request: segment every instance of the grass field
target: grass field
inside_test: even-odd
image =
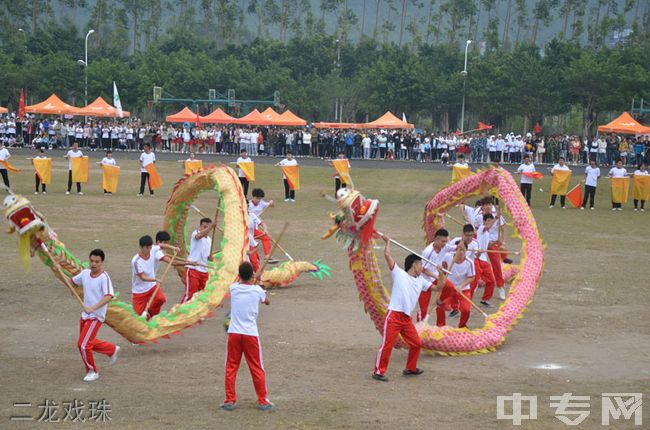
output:
[[[333,268],[331,280],[319,281],[303,275],[292,287],[272,292],[271,306],[262,308],[259,323],[270,397],[277,409],[267,414],[256,411],[254,391],[245,364],[239,372],[238,409],[231,413],[221,411],[225,346],[222,311],[198,327],[186,330],[183,336],[151,346],[133,346],[105,325],[98,336],[123,346],[119,362],[110,368],[105,357],[96,355],[101,378],[94,383],[83,383],[84,368],[77,349],[79,307],[47,268],[34,259],[30,273],[24,273],[17,258],[17,235],[0,235],[0,335],[3,341],[0,350],[0,428],[41,428],[42,422],[10,422],[10,415],[40,416],[38,405],[49,399],[60,403],[77,399],[85,402],[102,399],[110,401],[112,425],[117,428],[296,428],[499,428],[512,422],[496,420],[496,397],[517,392],[538,396],[538,420],[524,422],[527,429],[563,428],[549,405],[549,397],[568,393],[591,396],[591,414],[579,428],[601,427],[601,392],[646,392],[650,383],[650,323],[648,317],[648,249],[650,213],[634,213],[628,204],[621,213],[610,211],[608,182],[601,181],[594,211],[548,209],[550,184],[548,176],[534,188],[533,209],[546,249],[543,279],[528,311],[497,353],[455,358],[421,356],[419,365],[426,373],[415,379],[400,377],[407,353],[395,350],[387,375],[391,380],[385,384],[371,380],[370,375],[381,338],[362,309],[348,266],[346,252],[332,239],[323,242],[320,237],[330,225],[327,215],[335,206],[318,196],[321,189],[334,191],[330,168],[304,167],[296,203],[284,203],[279,168],[259,164],[256,181],[278,205],[264,215],[272,233],[279,231],[284,220],[291,223],[282,245],[298,260],[321,259]],[[64,196],[67,164],[58,158],[54,163],[54,183],[48,187],[48,195],[33,195],[33,174],[25,159],[13,162],[27,171],[11,177],[13,189],[29,198],[76,256],[85,260],[90,249],[101,246],[107,253],[106,269],[124,298],[130,293],[130,259],[137,251],[137,239],[144,234],[153,234],[161,227],[164,202],[181,171],[179,163],[166,161],[157,163],[165,184],[155,197],[136,198],[139,177],[136,161],[118,159],[123,171],[118,194],[104,197],[98,168],[92,167],[90,183],[84,186],[85,196]],[[407,169],[352,169],[356,187],[368,197],[381,200],[377,227],[414,248],[423,248],[422,215],[424,205],[450,178],[449,172]],[[170,304],[178,302],[182,294],[181,280],[170,280],[164,288]],[[206,213],[214,213],[214,196],[205,194],[196,202]],[[14,408],[16,402],[32,402],[30,410]],[[613,428],[630,428],[632,422],[621,420]],[[555,371],[537,367],[547,364],[561,366]],[[389,286],[384,261],[380,260],[385,282]],[[404,254],[394,248],[395,259],[402,261]],[[481,323],[474,315],[469,326]],[[452,235],[460,230],[450,223]]]

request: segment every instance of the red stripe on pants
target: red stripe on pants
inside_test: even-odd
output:
[[[145,310],[148,303],[156,288],[155,286],[144,293],[132,293],[132,305],[137,315],[141,315]],[[148,310],[148,319],[160,313],[162,307],[166,301],[166,297],[160,288],[158,288],[155,296]]]
[[[413,371],[417,370],[417,363],[422,345],[420,338],[410,316],[404,313],[395,311],[388,311],[384,324],[383,340],[377,355],[374,372],[381,375],[385,374],[389,363],[391,353],[398,336],[401,335],[403,340],[409,347],[409,351],[406,365],[406,369]]]
[[[481,260],[477,258],[473,261],[475,261],[475,267],[476,275],[474,280],[471,284],[471,297],[473,297],[474,292],[480,279],[482,279],[485,284],[484,292],[482,298],[483,301],[488,301],[492,298],[494,290],[495,284],[495,277],[490,263]],[[498,264],[500,265],[500,261]]]
[[[236,379],[238,370],[241,362],[242,354],[245,356],[251,375],[258,399],[258,403],[262,405],[270,403],[267,397],[266,378],[262,360],[261,345],[257,336],[229,333],[227,341],[227,349],[225,375],[225,387],[226,397],[225,402],[236,403]]]
[[[495,278],[496,286],[500,288],[504,286],[505,283],[503,278],[501,266],[502,256],[506,254],[492,253],[488,253],[489,260],[492,266],[492,270]],[[500,245],[493,245],[488,247],[489,250],[500,250]]]
[[[80,333],[77,345],[79,350],[87,372],[92,369],[93,371],[98,372],[94,362],[93,351],[109,356],[114,354],[116,347],[114,344],[95,338],[102,324],[98,319],[89,319],[85,320],[80,317]]]
[[[209,276],[207,272],[202,272],[194,269],[186,268],[185,278],[186,284],[185,292],[181,300],[181,303],[185,303],[185,302],[190,300],[196,292],[201,291],[205,288]]]
[[[260,269],[260,261],[259,254],[253,247],[249,247],[249,251],[255,251],[249,254],[249,259],[252,266],[253,267],[253,271],[256,272]]]
[[[458,308],[458,300],[457,293],[455,287],[452,282],[446,279],[442,291],[438,300],[436,304],[436,312],[437,320],[436,325],[440,327],[446,325],[446,311],[452,310]]]
[[[261,230],[255,229],[254,231],[254,235],[255,239],[257,239],[261,240],[264,254],[266,258],[268,258],[270,254],[271,246],[271,241],[269,236]]]

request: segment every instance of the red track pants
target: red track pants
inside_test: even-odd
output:
[[[498,288],[502,288],[505,284],[503,277],[501,265],[501,261],[507,258],[507,253],[488,253],[488,256],[491,263],[496,285]],[[489,250],[502,250],[500,243],[497,243],[488,247]]]
[[[460,312],[460,319],[458,328],[462,328],[467,326],[467,323],[470,317],[471,308],[471,304],[466,300],[458,296]],[[471,289],[467,289],[461,293],[471,301],[473,293]]]
[[[209,277],[208,272],[203,272],[193,269],[192,269],[186,267],[185,272],[185,291],[180,303],[184,303],[190,300],[196,292],[201,291],[205,288],[207,282]]]
[[[271,247],[271,241],[269,236],[261,230],[255,229],[254,232],[254,236],[256,240],[261,240],[264,254],[266,259],[267,257],[268,259],[270,253]]]
[[[96,339],[96,336],[102,324],[98,319],[80,319],[80,333],[77,345],[79,350],[87,372],[90,370],[97,372],[97,368],[94,362],[93,351],[109,356],[112,356],[115,352],[116,346],[112,343]]]
[[[431,288],[429,290],[421,292],[418,301],[418,312],[416,318],[417,322],[424,320],[426,318],[433,291]],[[453,290],[453,285],[450,281],[446,280],[445,287],[450,286]],[[431,284],[433,285],[437,285],[437,279]]]
[[[389,310],[385,318],[382,343],[377,354],[374,372],[377,374],[384,375],[387,369],[389,362],[391,353],[398,336],[401,335],[403,340],[409,347],[409,351],[406,365],[406,369],[413,371],[417,370],[417,363],[422,345],[420,338],[410,316],[402,312],[394,311]]]
[[[236,379],[238,370],[241,362],[242,354],[245,356],[251,375],[258,399],[258,403],[262,405],[270,403],[267,397],[266,379],[265,372],[263,365],[261,347],[258,336],[229,333],[227,341],[227,349],[225,375],[225,381],[226,403],[236,403]]]
[[[482,279],[485,284],[484,292],[482,298],[483,301],[488,301],[492,298],[494,290],[495,284],[495,277],[490,263],[481,260],[477,258],[474,260],[475,264],[475,269],[476,275],[474,280],[471,284],[471,293],[472,297],[477,287],[479,280]],[[496,263],[501,267],[500,266],[500,262]]]
[[[249,251],[253,251],[249,255],[249,260],[253,268],[254,273],[256,273],[260,268],[260,260],[259,253],[253,247],[249,247]]]
[[[141,315],[145,310],[148,303],[156,288],[155,286],[144,293],[132,293],[132,305],[137,315]],[[148,319],[160,313],[162,307],[166,301],[166,297],[160,288],[158,288],[155,296],[148,310]]]

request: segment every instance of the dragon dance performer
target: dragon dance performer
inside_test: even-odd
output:
[[[257,229],[261,228],[262,223],[259,217],[253,213],[249,211],[249,249],[247,253],[248,259],[252,266],[254,271],[257,272],[260,267],[260,261],[259,254],[257,250],[258,243],[255,236],[255,231],[260,231]]]
[[[201,219],[199,223],[199,228],[193,231],[191,235],[190,248],[190,252],[187,258],[189,263],[185,265],[185,291],[180,303],[188,302],[195,293],[204,289],[208,280],[208,270],[207,268],[208,260],[212,260],[211,251],[211,240],[209,234],[215,225],[211,219],[206,217]]]
[[[402,374],[408,376],[420,374],[424,372],[416,366],[422,346],[422,342],[419,336],[410,316],[417,303],[418,298],[423,291],[431,290],[432,285],[429,280],[421,276],[423,269],[423,264],[421,258],[414,254],[410,254],[405,258],[404,269],[397,266],[390,253],[390,238],[384,234],[382,238],[386,243],[384,253],[385,258],[392,275],[393,284],[390,302],[385,318],[382,343],[377,354],[374,371],[372,378],[381,381],[389,381],[385,375],[389,362],[392,350],[399,335],[409,347],[409,351],[406,366]]]
[[[263,364],[261,347],[257,323],[260,302],[268,306],[270,302],[265,291],[258,285],[254,284],[253,277],[254,273],[252,265],[244,261],[239,267],[239,282],[232,284],[229,289],[231,302],[230,323],[228,329],[227,349],[225,371],[225,401],[221,406],[223,410],[231,411],[235,409],[236,401],[236,379],[242,356],[245,356],[253,381],[258,400],[258,409],[265,411],[273,409],[273,405],[267,397],[266,376]]]
[[[471,285],[471,299],[481,277],[480,270],[476,259],[477,257],[477,250],[480,249],[478,242],[475,238],[476,234],[474,227],[470,224],[464,224],[463,229],[462,236],[453,239],[449,242],[454,246],[464,245],[466,249],[466,257],[471,260],[475,267],[475,278]],[[448,315],[451,317],[455,317],[459,315],[459,306],[453,306],[453,311]],[[487,257],[485,257],[485,261],[490,269],[490,275],[491,273],[491,267],[487,261]],[[494,279],[492,274],[492,288],[494,288]],[[489,281],[484,279],[486,286]]]
[[[253,238],[261,240],[265,258],[269,264],[274,264],[279,261],[270,257],[271,243],[270,237],[265,230],[265,224],[261,218],[262,213],[269,207],[274,207],[276,203],[272,200],[268,201],[264,201],[265,194],[264,190],[260,188],[252,189],[252,197],[248,204],[248,211],[258,217],[260,221],[260,229],[255,229]]]
[[[460,315],[459,328],[467,327],[466,326],[470,316],[471,304],[466,300],[462,300],[457,295],[462,294],[470,300],[472,295],[471,285],[475,278],[475,272],[474,263],[471,259],[467,257],[467,249],[464,243],[460,242],[455,253],[447,253],[442,261],[442,267],[452,272],[447,277],[447,281],[437,303],[436,311],[437,317],[437,326],[441,327],[446,325],[445,311],[448,307],[460,306]],[[447,282],[451,283],[452,287],[450,290]]]
[[[156,276],[157,261],[161,259],[164,255],[159,249],[156,256],[152,253],[153,241],[150,236],[146,235],[139,239],[139,252],[133,258],[131,263],[132,271],[132,305],[137,315],[143,314],[152,295],[155,291],[155,296],[148,310],[146,317],[149,319],[159,313],[166,300],[161,288],[155,288],[161,281]]]
[[[94,361],[93,350],[110,357],[110,364],[114,364],[118,357],[120,347],[113,344],[96,338],[98,332],[105,319],[107,307],[114,294],[112,283],[110,277],[104,270],[105,253],[100,249],[90,251],[89,258],[89,269],[85,269],[72,278],[72,284],[83,287],[83,294],[84,310],[81,315],[80,322],[80,333],[77,345],[86,369],[87,375],[82,379],[87,382],[94,381],[99,378],[98,370]]]
[[[477,211],[474,225],[478,229],[484,222],[484,218],[486,214],[491,214],[494,220],[492,226],[488,229],[489,237],[488,250],[497,251],[505,251],[505,241],[501,239],[504,234],[505,219],[494,209],[494,199],[491,195],[481,199],[481,208]],[[501,266],[501,262],[511,265],[512,261],[508,256],[507,252],[495,253],[488,254],[500,300],[505,300],[506,296],[505,289],[505,282]]]
[[[428,260],[439,265],[442,261],[447,252],[453,251],[455,247],[449,245],[449,232],[442,228],[437,230],[434,236],[434,240],[423,250],[422,255]],[[427,319],[429,306],[431,300],[432,290],[428,290],[421,293],[418,300],[418,306],[417,322]],[[423,277],[432,284],[437,285],[437,278],[439,274],[437,268],[429,262],[423,261]]]

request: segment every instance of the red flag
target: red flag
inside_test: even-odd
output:
[[[578,184],[566,194],[568,199],[574,207],[575,208],[577,208],[581,206],[583,197],[582,191],[582,187]]]
[[[493,125],[488,125],[479,121],[478,123],[477,130],[479,131],[492,129],[493,127]]]
[[[534,125],[533,132],[536,134],[540,134],[542,131],[542,127],[540,123],[538,122]]]
[[[545,176],[540,172],[536,172],[538,171],[534,172],[523,172],[522,174],[527,177],[534,179],[541,179]]]
[[[18,118],[21,119],[25,116],[25,106],[24,89],[21,89],[19,104],[18,113]]]

